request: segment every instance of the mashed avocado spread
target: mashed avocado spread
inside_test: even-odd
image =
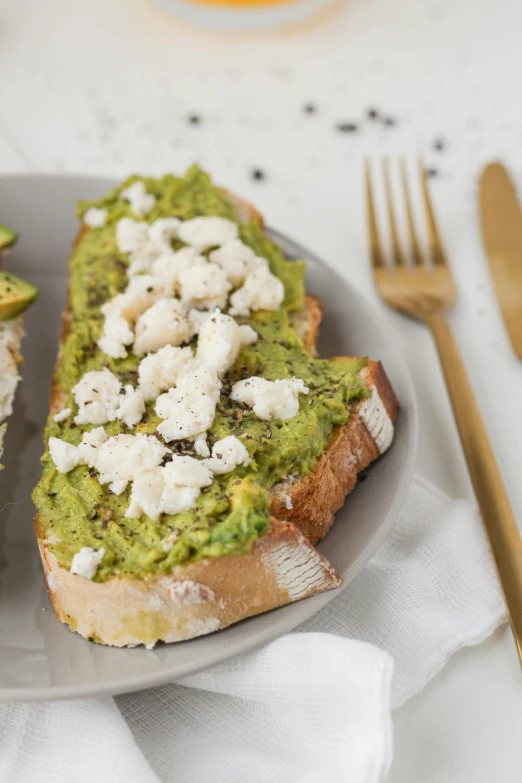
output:
[[[368,394],[357,373],[366,361],[311,358],[292,326],[292,314],[302,309],[304,294],[304,263],[286,260],[278,247],[266,236],[258,222],[239,224],[240,238],[269,263],[271,270],[285,286],[285,300],[278,312],[258,311],[237,321],[250,324],[260,336],[256,344],[243,347],[233,367],[226,374],[214,422],[208,434],[209,445],[228,435],[235,435],[245,445],[252,459],[249,465],[215,477],[213,484],[202,491],[193,509],[154,521],[144,515],[129,519],[124,516],[129,500],[130,486],[118,497],[98,481],[96,471],[80,464],[67,474],[58,473],[46,449],[43,459],[43,475],[32,496],[39,513],[39,534],[51,542],[50,548],[62,566],[69,568],[74,555],[82,546],[106,550],[94,581],[103,581],[118,575],[140,578],[150,573],[169,572],[174,566],[194,560],[248,551],[254,541],[268,530],[270,488],[290,475],[307,475],[333,437],[335,428],[348,420],[351,401]],[[88,206],[107,209],[106,225],[85,231],[71,254],[69,291],[71,320],[61,351],[54,384],[72,413],[58,424],[50,415],[45,432],[45,442],[53,435],[77,446],[84,432],[94,426],[74,424],[76,409],[71,390],[86,372],[107,367],[123,382],[137,386],[137,368],[141,358],[130,352],[126,359],[110,359],[96,346],[104,324],[100,306],[126,288],[128,257],[118,252],[115,237],[116,222],[123,216],[133,217],[129,204],[119,196],[121,187],[95,203],[79,203],[78,214],[81,219]],[[142,178],[148,192],[155,194],[157,203],[146,218],[149,223],[161,217],[175,216],[182,219],[214,215],[236,220],[235,211],[225,196],[198,167],[192,167],[182,179],[168,174],[160,179]],[[242,404],[229,400],[232,383],[255,374],[272,380],[295,377],[303,379],[310,392],[300,397],[299,412],[293,419],[264,421]],[[159,419],[151,402],[143,419],[131,432],[155,435]],[[180,441],[167,444],[174,454],[195,455],[193,442]],[[103,425],[109,436],[129,431],[120,420]],[[122,187],[127,187],[139,178],[133,176]],[[171,549],[164,545],[171,537]]]

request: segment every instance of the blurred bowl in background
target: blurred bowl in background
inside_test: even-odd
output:
[[[319,16],[327,9],[335,4],[335,0],[156,0],[160,7],[171,15],[185,22],[219,32],[268,32],[304,22]]]

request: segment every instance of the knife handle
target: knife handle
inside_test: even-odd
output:
[[[443,313],[431,313],[426,318],[436,343],[466,460],[501,583],[522,667],[522,539],[500,473],[456,340]]]

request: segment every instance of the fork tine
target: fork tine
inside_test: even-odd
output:
[[[375,209],[372,186],[371,175],[371,166],[370,161],[366,158],[365,165],[365,175],[367,204],[368,224],[370,244],[371,261],[373,269],[386,268],[385,256],[380,239]]]
[[[384,181],[388,215],[392,245],[393,262],[397,266],[406,266],[406,260],[401,248],[393,206],[393,201],[389,169],[389,161],[386,157],[382,162],[382,166]]]
[[[428,187],[426,171],[420,158],[418,163],[421,182],[422,192],[428,230],[428,240],[431,258],[435,265],[447,265],[447,260],[442,241],[437,226]]]
[[[406,211],[411,247],[411,254],[413,262],[416,266],[422,266],[424,263],[424,258],[418,240],[414,219],[407,174],[407,169],[405,159],[401,157],[400,162],[400,168],[403,192],[404,196]]]

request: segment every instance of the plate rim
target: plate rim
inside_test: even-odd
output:
[[[252,641],[248,636],[234,641],[232,654],[223,645],[211,663],[177,665],[175,674],[164,670],[99,684],[57,685],[0,688],[0,702],[52,701],[106,695],[118,695],[147,689],[174,682],[249,651],[254,651],[284,634],[294,631],[296,627],[313,616],[332,600],[353,581],[369,561],[389,532],[405,500],[412,480],[417,457],[419,430],[418,404],[409,368],[393,337],[397,330],[352,284],[343,274],[331,266],[320,256],[280,230],[265,225],[266,233],[277,243],[294,249],[296,256],[302,254],[319,266],[327,269],[328,273],[339,279],[372,319],[380,335],[387,334],[387,350],[400,370],[402,383],[408,387],[409,407],[408,411],[410,431],[402,478],[380,526],[351,566],[349,576],[337,590],[321,594],[281,609],[288,609],[313,602],[315,608],[304,617],[299,616],[294,620],[288,620],[286,630],[276,629],[273,633],[263,628],[262,639]],[[118,181],[114,178],[80,173],[60,173],[39,171],[0,175],[0,182],[37,178],[60,181],[81,179],[106,185],[107,189],[113,188]]]

